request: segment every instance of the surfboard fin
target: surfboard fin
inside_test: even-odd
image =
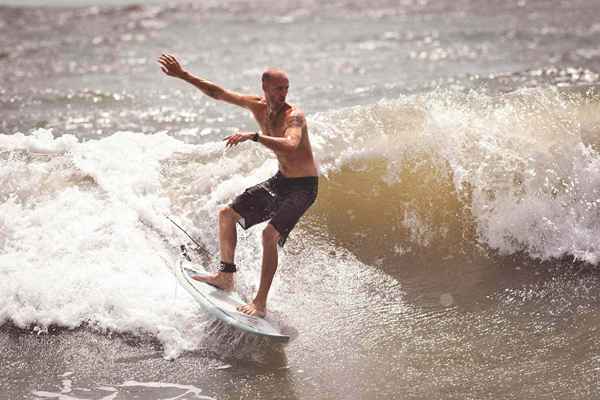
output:
[[[187,250],[186,246],[182,244],[183,245],[180,245],[181,254],[187,261],[192,262],[192,260],[187,251]]]

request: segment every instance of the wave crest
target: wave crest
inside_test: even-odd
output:
[[[390,249],[436,248],[436,253],[451,253],[483,245],[502,254],[522,252],[543,260],[568,256],[594,264],[600,260],[600,158],[597,148],[598,126],[590,123],[591,109],[598,109],[597,94],[547,89],[528,90],[495,96],[473,91],[466,93],[439,91],[316,116],[317,145],[329,183],[320,198],[318,214],[333,235],[353,245],[368,246],[371,253],[385,254]]]

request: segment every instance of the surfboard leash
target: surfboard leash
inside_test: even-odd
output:
[[[186,231],[179,225],[168,216],[166,214],[165,217],[179,229],[196,245],[199,249],[203,247],[194,239],[194,238],[189,235],[187,231]]]

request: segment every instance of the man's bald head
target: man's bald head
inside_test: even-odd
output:
[[[263,72],[262,79],[262,86],[269,108],[273,110],[279,110],[284,105],[289,86],[289,81],[286,73],[280,69],[272,68],[268,68]]]
[[[270,83],[279,81],[289,81],[287,74],[282,70],[281,69],[273,68],[268,68],[263,72],[262,77],[262,82],[265,83]]]

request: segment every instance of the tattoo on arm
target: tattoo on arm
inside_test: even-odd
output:
[[[193,85],[200,90],[205,94],[210,97],[214,99],[219,100],[223,93],[223,89],[217,85],[211,82],[201,78],[188,74],[184,77],[184,81],[185,80]]]
[[[200,90],[206,95],[216,100],[226,101],[227,102],[247,109],[252,110],[252,107],[260,102],[260,98],[256,96],[243,95],[235,92],[229,91],[216,84],[204,79],[186,73],[183,79],[190,83]]]
[[[204,90],[205,94],[214,99],[216,99],[218,100],[222,91],[217,89],[216,87],[209,87]]]
[[[297,127],[302,128],[304,125],[304,116],[301,114],[293,114],[290,118],[288,127]]]
[[[217,100],[221,97],[223,90],[222,88],[213,83],[209,81],[204,80],[200,80],[200,85],[198,85],[198,88],[208,96],[212,98]]]

